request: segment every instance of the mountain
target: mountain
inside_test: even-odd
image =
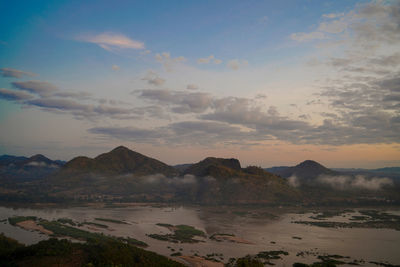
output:
[[[62,176],[65,174],[68,175],[72,173],[76,175],[85,175],[91,173],[107,175],[119,175],[128,174],[141,175],[162,174],[166,176],[170,176],[177,175],[179,172],[172,167],[155,159],[146,156],[122,146],[120,146],[107,153],[101,154],[93,159],[86,157],[77,157],[66,163],[60,170],[58,174]]]
[[[232,204],[272,203],[297,201],[301,198],[298,190],[290,186],[286,180],[256,167],[241,168],[240,162],[236,159],[226,159],[209,157],[197,163],[188,165],[180,172],[175,168],[159,161],[130,150],[124,147],[118,147],[113,150],[93,158],[83,157],[77,157],[66,163],[58,172],[51,176],[42,186],[48,196],[69,199],[104,199],[124,201],[179,202],[206,204],[215,204],[219,203]]]
[[[189,164],[182,164],[174,165],[173,167],[181,173],[183,173],[186,169],[192,165],[194,164],[191,163],[187,163]]]
[[[213,175],[220,177],[221,175],[226,176],[233,175],[235,171],[240,171],[241,167],[240,162],[236,159],[232,158],[228,159],[209,157],[201,161],[188,167],[184,172],[184,174],[191,174],[197,176],[208,176],[206,175],[215,176]]]
[[[307,160],[297,165],[292,167],[281,167],[269,168],[270,171],[275,174],[285,178],[288,178],[295,175],[298,179],[305,180],[313,180],[322,175],[329,175],[331,176],[340,175],[340,173],[327,168],[315,161],[311,160]]]
[[[391,185],[389,179],[377,180],[372,177],[343,176],[343,174],[329,169],[314,161],[307,160],[293,167],[278,167],[270,169],[274,174],[256,166],[250,166],[243,168],[238,159],[209,157],[193,164],[187,164],[174,167],[121,146],[93,158],[81,156],[76,157],[63,165],[42,155],[36,155],[29,158],[20,158],[9,156],[2,157],[3,162],[8,162],[8,165],[0,167],[0,201],[62,202],[67,203],[71,201],[130,202],[171,202],[214,205],[220,204],[238,205],[282,205],[289,204],[324,205],[354,203],[375,203],[380,200],[386,203],[400,203],[397,184]],[[320,175],[327,175],[325,180],[317,179]],[[345,179],[345,188],[342,180]]]
[[[25,157],[20,157],[14,156],[4,155],[0,157],[0,177],[3,181],[5,180],[16,179],[20,181],[29,181],[43,178],[59,169],[63,165],[61,161],[54,161],[40,154],[38,154],[29,158]]]
[[[16,164],[20,162],[24,161],[28,159],[27,157],[19,156],[6,155],[2,155],[1,157],[0,155],[0,167],[6,166],[10,164]]]

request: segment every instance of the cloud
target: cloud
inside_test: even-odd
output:
[[[215,58],[214,55],[211,55],[205,58],[199,58],[197,61],[198,64],[210,64],[208,63],[221,64],[222,62],[222,60]]]
[[[196,90],[200,88],[196,85],[194,84],[193,84],[188,84],[186,88],[186,89],[191,90]]]
[[[331,33],[335,34],[343,32],[347,27],[348,26],[345,20],[335,20],[333,21],[327,22],[323,22],[319,25],[318,30],[318,31],[322,32]]]
[[[30,162],[24,165],[36,167],[39,167],[56,168],[58,168],[60,167],[55,164],[47,164],[46,162],[40,161],[34,161]]]
[[[45,98],[41,99],[36,99],[28,101],[27,103],[31,105],[40,107],[45,108],[53,109],[66,110],[87,111],[89,111],[89,107],[72,100],[56,98]]]
[[[112,51],[116,49],[144,49],[145,47],[144,43],[136,40],[131,39],[125,35],[116,33],[108,32],[95,35],[91,35],[79,36],[77,40],[85,42],[92,43],[96,44],[105,50]]]
[[[2,77],[23,78],[22,77],[27,76],[34,77],[32,76],[37,76],[37,74],[29,72],[27,72],[10,68],[1,68],[0,71]]]
[[[146,143],[147,142],[156,142],[156,140],[161,138],[165,133],[160,132],[150,129],[142,129],[134,127],[95,127],[88,130],[89,133],[97,134],[114,138],[121,140],[127,140]]]
[[[113,69],[111,70],[118,71],[120,70],[120,67],[119,66],[114,64],[114,66],[113,64],[111,68]]]
[[[151,71],[148,71],[145,77],[141,79],[147,81],[147,83],[151,85],[160,86],[164,84],[166,80],[159,77],[157,73],[153,71],[149,70]]]
[[[182,56],[177,57],[175,58],[171,57],[170,53],[168,52],[163,52],[162,54],[158,53],[155,55],[155,59],[160,63],[162,64],[164,68],[168,71],[172,71],[173,68],[175,64],[183,62],[187,61],[186,60],[186,58]]]
[[[330,186],[335,189],[344,190],[355,189],[359,189],[374,190],[372,191],[383,189],[384,187],[393,186],[393,181],[388,178],[376,178],[378,177],[367,178],[362,175],[356,175],[355,177],[342,175],[336,176],[325,176],[323,175],[319,177],[318,176],[317,181],[323,184]]]
[[[144,51],[143,51],[139,54],[143,55],[147,55],[151,53],[151,50],[146,50]]]
[[[202,93],[198,92],[194,93],[183,91],[172,91],[164,89],[149,89],[145,90],[137,90],[132,93],[139,95],[139,97],[147,100],[156,102],[163,105],[171,106],[171,111],[178,113],[201,113],[208,109],[207,108],[211,107],[213,103],[213,99],[211,95],[207,93]]]
[[[320,40],[325,39],[327,38],[325,34],[321,32],[316,32],[317,31],[313,32],[307,33],[302,32],[296,33],[292,33],[290,36],[291,39],[300,42],[306,42],[316,40]]]
[[[46,96],[50,95],[59,89],[54,85],[48,82],[38,81],[33,80],[31,81],[17,82],[13,82],[12,84],[15,88],[39,95],[42,96]]]
[[[288,180],[289,185],[293,187],[298,187],[300,186],[300,182],[298,178],[296,177],[298,176],[293,175],[289,177]]]
[[[248,65],[248,61],[246,60],[241,60],[241,61],[237,59],[232,59],[234,60],[230,60],[227,64],[228,67],[234,70],[238,70],[240,68],[244,67]]]
[[[20,91],[11,90],[2,88],[0,88],[0,98],[3,99],[13,101],[19,101],[33,99],[34,97],[34,96],[26,92]]]
[[[332,19],[344,16],[344,13],[331,13],[327,14],[323,14],[322,16],[323,18],[327,18]]]
[[[100,135],[115,139],[154,144],[196,145],[211,146],[215,144],[228,144],[240,142],[243,146],[250,140],[259,140],[261,139],[252,133],[254,132],[244,131],[238,127],[230,125],[226,123],[205,121],[182,121],[150,129],[144,129],[133,127],[97,127],[87,130],[91,133]]]
[[[86,92],[58,92],[51,95],[54,96],[64,98],[72,98],[80,100],[87,100],[91,98],[92,96],[92,95]]]

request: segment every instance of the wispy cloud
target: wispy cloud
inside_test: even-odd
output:
[[[172,71],[173,68],[175,64],[185,62],[186,60],[186,58],[182,56],[176,57],[175,58],[171,57],[170,53],[168,52],[163,52],[162,54],[158,53],[155,55],[155,59],[160,63],[162,64],[164,68],[168,71]]]
[[[327,38],[325,34],[321,32],[319,32],[313,31],[315,32],[306,33],[302,32],[296,33],[291,34],[290,37],[293,40],[300,42],[305,42],[309,41],[326,39]]]
[[[355,177],[342,175],[334,176],[324,176],[324,175],[317,178],[317,182],[328,185],[335,189],[345,190],[354,189],[378,190],[388,186],[393,186],[393,181],[388,178],[378,178],[376,177],[368,178],[362,175],[356,175]]]
[[[33,99],[34,97],[34,96],[26,92],[20,91],[11,90],[2,88],[0,88],[0,98],[3,99],[13,101],[17,101]]]
[[[248,61],[247,60],[243,60],[233,59],[234,60],[230,60],[227,64],[228,67],[234,70],[238,70],[239,68],[246,67],[248,65]]]
[[[147,83],[151,85],[160,86],[164,84],[166,80],[162,78],[160,78],[158,74],[155,72],[151,70],[149,70],[144,78],[141,79],[147,81]]]
[[[9,68],[1,68],[0,71],[2,77],[23,78],[22,77],[27,76],[34,77],[32,76],[37,76],[37,74],[30,72],[23,71],[15,69]]]
[[[188,84],[186,88],[186,89],[191,90],[195,90],[199,89],[198,85],[194,84]]]
[[[215,58],[214,54],[209,56],[204,58],[199,58],[197,61],[198,64],[210,64],[208,63],[221,64],[222,62],[222,60]]]
[[[144,43],[140,41],[134,40],[122,34],[109,32],[99,34],[95,35],[82,35],[75,38],[80,41],[96,44],[105,50],[112,51],[116,49],[144,49],[145,47]]]
[[[48,82],[43,81],[31,80],[32,81],[14,82],[11,84],[16,88],[20,90],[22,90],[42,96],[46,96],[50,95],[58,90],[58,88],[54,85]]]
[[[322,17],[325,18],[333,19],[335,18],[344,16],[344,13],[331,13],[327,14],[323,14]]]

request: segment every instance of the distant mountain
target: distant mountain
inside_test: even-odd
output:
[[[400,174],[400,167],[386,167],[384,168],[380,168],[372,170],[372,171],[376,172],[391,173],[395,173]]]
[[[283,171],[288,168],[290,167],[288,166],[275,166],[277,167],[264,168],[264,170],[275,174],[279,173]]]
[[[4,155],[0,157],[0,179],[5,180],[16,179],[22,181],[28,181],[43,178],[59,169],[63,165],[63,161],[54,161],[40,154],[38,154],[29,158],[25,157],[20,157],[14,156]]]
[[[166,176],[178,175],[178,171],[172,167],[155,159],[146,156],[122,146],[119,146],[111,151],[100,155],[93,159],[81,156],[73,159],[66,163],[57,175],[69,175],[73,173],[76,175],[85,175],[91,173],[107,175],[119,175],[128,174],[141,175],[162,174]]]
[[[2,155],[1,157],[0,155],[0,167],[9,165],[10,164],[16,164],[20,162],[24,161],[28,159],[27,157],[19,156],[6,155]]]
[[[285,178],[288,178],[295,175],[298,179],[305,180],[311,180],[315,179],[321,175],[329,175],[333,176],[335,175],[339,175],[340,173],[327,168],[315,161],[311,160],[307,160],[297,165],[292,167],[281,167],[269,168],[270,171],[275,174]]]

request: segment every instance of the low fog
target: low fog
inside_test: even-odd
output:
[[[360,189],[375,190],[379,190],[387,186],[393,186],[394,184],[392,180],[386,177],[382,178],[374,177],[368,178],[363,175],[349,176],[342,175],[338,176],[330,176],[322,175],[317,178],[318,182],[322,184],[328,185],[335,189],[343,190],[350,189]]]
[[[314,186],[319,184],[331,187],[338,190],[360,189],[373,190],[379,190],[385,187],[393,186],[394,184],[393,180],[389,178],[385,177],[367,177],[363,175],[357,175],[353,176],[347,175],[335,175],[337,176],[322,175],[315,179],[311,180],[303,180],[299,178],[295,175],[293,175],[288,178],[288,182],[290,186],[294,187],[298,187],[304,185],[310,185]]]

